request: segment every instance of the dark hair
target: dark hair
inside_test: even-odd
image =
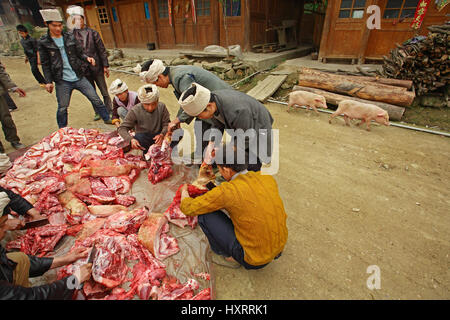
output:
[[[145,88],[146,93],[153,92],[152,87],[150,86],[146,87]]]
[[[196,86],[192,86],[186,90],[183,94],[182,96],[182,100],[184,100],[188,97],[192,95],[195,96],[197,88]]]
[[[229,144],[224,144],[217,150],[215,160],[217,165],[220,166],[230,168],[235,172],[239,172],[248,169],[247,159],[248,161],[248,154],[245,150],[237,148],[233,143],[227,143]],[[227,151],[228,153],[232,152],[232,159],[227,159]],[[242,159],[242,155],[244,155],[244,159]]]
[[[28,33],[28,29],[23,25],[20,24],[16,26],[16,30],[21,32],[25,32]]]
[[[148,71],[149,67],[150,67],[154,60],[152,59],[149,60],[144,63],[143,64],[141,67],[141,71]]]
[[[165,67],[165,69],[162,74],[165,76],[167,76],[169,73],[169,67]]]

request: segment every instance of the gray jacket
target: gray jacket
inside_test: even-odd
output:
[[[12,81],[9,75],[5,70],[4,66],[0,63],[0,95],[2,95],[8,91],[8,90],[18,86]]]
[[[174,93],[178,100],[182,93],[190,87],[193,82],[198,83],[211,91],[227,89],[232,90],[232,87],[218,77],[214,74],[200,67],[188,65],[181,65],[179,66],[169,67],[169,76],[170,82],[174,88]],[[181,122],[189,123],[196,117],[192,117],[185,113],[181,107],[178,112],[177,117]]]
[[[214,123],[214,127],[219,129],[223,127],[226,129],[241,129],[245,131],[249,129],[253,129],[256,130],[256,140],[252,141],[259,144],[259,140],[265,136],[267,137],[267,156],[271,156],[272,152],[272,130],[273,119],[270,113],[263,104],[245,93],[234,90],[219,90],[212,92],[217,106],[218,111],[213,118]],[[246,143],[246,150],[250,149],[248,143]],[[261,131],[261,129],[267,129],[267,132]]]

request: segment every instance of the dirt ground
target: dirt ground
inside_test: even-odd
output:
[[[279,129],[279,172],[275,175],[288,217],[289,238],[283,256],[260,271],[215,267],[217,298],[222,299],[450,299],[450,293],[450,209],[450,140],[444,137],[392,127],[372,126],[372,133],[356,126],[346,127],[342,119],[336,119],[332,125],[328,125],[328,115],[308,113],[301,109],[288,114],[282,105],[266,104],[275,119],[274,128]],[[13,115],[22,143],[30,145],[56,130],[56,98],[39,87],[32,76],[29,67],[18,58],[1,58],[14,82],[27,91],[27,98],[13,97],[19,108]],[[69,110],[69,125],[75,127],[99,128],[110,131],[114,128],[94,121],[92,108],[87,99],[75,91]],[[366,284],[368,278],[367,267],[377,265],[380,271],[381,289],[369,290]],[[161,90],[161,98],[174,118],[178,107],[171,88]],[[142,84],[136,76],[113,73],[107,83],[119,77],[133,90]],[[4,143],[7,152],[14,151],[8,143]]]

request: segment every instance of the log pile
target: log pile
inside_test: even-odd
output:
[[[381,74],[385,77],[399,79],[407,79],[413,81],[416,94],[420,96],[443,88],[450,83],[450,45],[449,41],[450,27],[450,23],[445,25],[428,27],[429,33],[427,37],[421,36],[411,39],[391,50],[389,57],[383,56],[384,64]]]

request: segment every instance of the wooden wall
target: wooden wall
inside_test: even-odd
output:
[[[380,59],[384,55],[388,54],[391,49],[394,48],[396,43],[401,43],[414,36],[416,33],[426,35],[428,32],[426,27],[435,24],[443,24],[446,20],[445,14],[448,10],[436,11],[434,1],[430,4],[421,28],[417,31],[410,27],[413,18],[407,18],[400,22],[396,19],[381,19],[381,30],[369,30],[366,26],[367,12],[362,19],[342,18],[338,18],[341,1],[339,0],[332,2],[330,1],[328,5],[320,48],[319,59],[345,58],[358,59],[362,64],[366,58],[368,59]],[[372,4],[380,5],[382,18],[387,0],[367,0],[366,7]]]

